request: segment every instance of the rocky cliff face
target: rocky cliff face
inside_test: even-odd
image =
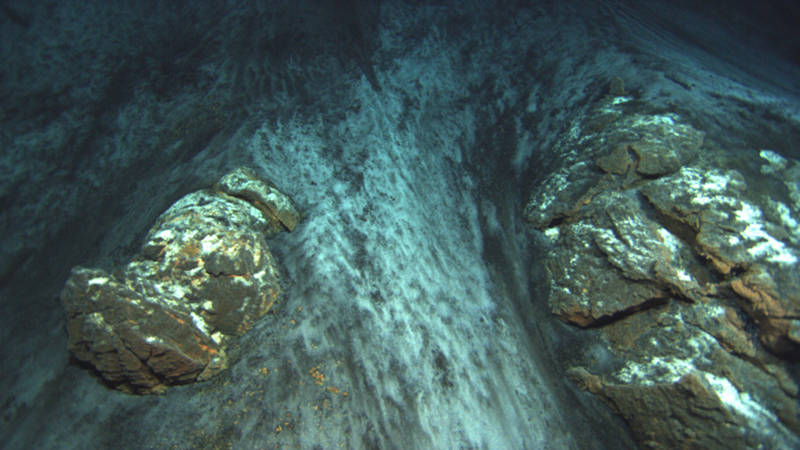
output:
[[[760,445],[796,447],[800,426],[796,384],[791,371],[800,356],[800,272],[796,269],[800,250],[800,163],[765,149],[721,149],[677,115],[649,111],[632,97],[609,95],[585,116],[574,122],[571,132],[558,141],[559,168],[536,185],[526,206],[526,219],[546,236],[544,247],[550,310],[566,322],[585,329],[586,343],[581,353],[572,360],[568,372],[581,387],[602,398],[628,421],[643,448],[701,447],[706,448],[746,448]]]

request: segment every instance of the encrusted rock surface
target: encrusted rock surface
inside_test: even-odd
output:
[[[300,219],[299,215],[291,200],[270,183],[257,177],[251,170],[244,168],[239,168],[222,177],[218,183],[218,189],[230,195],[243,198],[257,208],[269,219],[267,223],[271,233],[285,230],[293,231]]]
[[[652,448],[787,448],[800,446],[800,410],[797,403],[798,385],[792,367],[800,358],[800,224],[800,164],[769,150],[736,152],[719,149],[704,141],[703,133],[681,122],[677,115],[644,113],[645,107],[626,97],[608,97],[557,144],[568,150],[550,175],[537,184],[525,209],[527,220],[547,236],[545,267],[550,285],[550,309],[566,322],[586,328],[584,353],[567,362],[569,375],[583,388],[599,396],[629,422],[641,446]]]
[[[736,170],[701,170],[694,168],[685,168],[676,174],[657,180],[642,187],[641,191],[659,212],[678,226],[686,226],[693,235],[698,253],[709,260],[711,266],[726,279],[726,284],[736,293],[735,297],[744,311],[759,325],[761,341],[771,350],[795,359],[800,358],[800,350],[797,332],[800,327],[800,273],[796,268],[800,251],[797,246],[800,233],[797,222],[797,204],[793,208],[773,199],[771,194],[761,199],[755,191],[752,199],[747,198],[747,185],[743,176]],[[763,181],[753,176],[755,182],[761,185]],[[754,156],[753,164],[759,163]]]
[[[226,349],[234,336],[241,335],[280,301],[282,294],[277,264],[265,240],[267,235],[281,229],[293,229],[300,219],[291,201],[268,182],[243,169],[238,169],[223,177],[218,186],[219,190],[203,190],[191,193],[180,199],[159,217],[147,235],[140,252],[125,268],[113,274],[98,269],[77,267],[73,269],[61,296],[67,315],[70,349],[77,358],[94,367],[109,384],[124,391],[139,393],[160,393],[168,386],[207,379],[227,367]]]

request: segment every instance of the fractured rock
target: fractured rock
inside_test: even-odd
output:
[[[701,281],[707,277],[706,271],[686,244],[677,239],[658,223],[645,216],[639,200],[631,192],[625,193],[608,191],[597,195],[584,211],[585,219],[561,226],[557,247],[546,255],[546,266],[552,279],[550,302],[552,310],[563,319],[581,326],[597,325],[615,316],[633,312],[646,306],[658,303],[674,295],[693,300],[702,300],[704,296]]]
[[[564,320],[582,326],[590,326],[604,323],[622,313],[631,312],[655,300],[667,298],[667,292],[652,282],[631,282],[612,266],[593,243],[597,236],[608,230],[581,223],[565,226],[559,238],[559,245],[548,253],[545,264],[551,279],[551,285],[549,301],[552,311]]]
[[[800,235],[800,230],[769,221],[760,207],[744,196],[746,185],[743,175],[736,171],[705,170],[685,168],[679,172],[643,186],[641,191],[659,212],[673,220],[687,225],[695,232],[694,241],[699,253],[710,261],[713,268],[722,275],[730,276],[734,270],[742,273],[731,277],[729,282],[741,305],[761,328],[761,340],[770,350],[800,358],[800,343],[791,336],[791,330],[797,327],[795,318],[800,317],[800,277],[796,268],[800,251],[792,242],[791,235]]]
[[[674,448],[688,445],[704,448],[750,448],[765,444],[769,447],[780,447],[781,443],[792,442],[792,430],[798,427],[798,407],[795,401],[797,388],[786,370],[775,365],[776,360],[766,357],[768,371],[728,352],[718,336],[725,336],[731,328],[724,317],[726,310],[717,304],[711,305],[698,303],[689,308],[672,301],[666,305],[626,317],[609,325],[605,329],[613,354],[624,355],[625,363],[610,371],[587,358],[585,367],[575,366],[567,372],[584,388],[604,399],[629,422],[641,446],[649,448]],[[721,316],[723,321],[715,323],[707,319]],[[706,322],[701,327],[694,322],[698,317]]]
[[[657,115],[623,114],[616,99],[607,97],[597,108],[592,116],[586,119],[584,126],[588,131],[583,134],[572,132],[558,145],[564,149],[555,153],[562,156],[561,165],[554,167],[546,177],[533,189],[524,211],[526,219],[536,228],[544,228],[574,216],[600,192],[621,186],[628,187],[656,176],[675,172],[695,157],[704,141],[704,134],[690,126],[682,123],[672,114]]]
[[[543,251],[551,311],[567,323],[596,329],[587,333],[583,353],[568,372],[580,387],[602,398],[629,423],[642,448],[795,448],[800,446],[800,412],[797,381],[793,366],[800,357],[800,272],[796,269],[800,253],[800,164],[771,151],[731,154],[703,146],[703,133],[681,123],[676,115],[643,115],[617,105],[629,102],[629,98],[607,99],[555,144],[568,149],[560,161],[548,162],[551,173],[537,183],[525,208],[526,219],[549,239],[550,245]]]

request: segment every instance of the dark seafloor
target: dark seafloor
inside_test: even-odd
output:
[[[566,376],[566,360],[581,349],[581,331],[556,319],[548,308],[538,233],[526,223],[522,209],[557,149],[552,145],[608,93],[616,78],[649,110],[675,112],[721,146],[739,150],[769,149],[788,158],[800,159],[800,46],[797,7],[790,2],[588,1],[424,1],[311,0],[258,2],[210,1],[5,1],[0,16],[0,337],[2,341],[0,444],[3,448],[635,448],[628,425],[598,398],[577,388]],[[73,265],[117,268],[136,252],[153,220],[182,195],[208,186],[236,166],[247,166],[269,178],[295,201],[305,219],[296,229],[268,241],[283,272],[287,300],[238,341],[230,368],[209,381],[171,388],[161,396],[136,396],[114,391],[70,357],[59,293]],[[800,445],[796,432],[753,440],[768,445]],[[797,368],[787,363],[796,383]]]

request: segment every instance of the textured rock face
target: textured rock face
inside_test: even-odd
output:
[[[704,145],[703,134],[670,115],[637,114],[637,103],[628,98],[608,98],[558,143],[567,150],[553,173],[537,185],[526,207],[527,219],[547,236],[545,267],[550,284],[550,309],[566,322],[587,328],[584,352],[568,372],[579,385],[602,398],[630,423],[641,445],[654,448],[699,447],[705,448],[794,447],[800,444],[800,411],[796,402],[798,388],[790,367],[800,358],[800,271],[796,270],[800,249],[800,164],[768,150],[734,153]]]
[[[291,201],[272,186],[243,168],[224,176],[218,186],[221,190],[204,190],[185,195],[162,214],[147,235],[139,255],[118,273],[111,274],[99,269],[74,267],[61,296],[66,311],[70,349],[78,359],[92,365],[106,381],[118,389],[139,393],[157,393],[172,385],[207,379],[227,367],[226,348],[234,336],[241,335],[280,301],[282,293],[277,265],[265,240],[266,235],[280,229],[294,228],[299,218]]]

